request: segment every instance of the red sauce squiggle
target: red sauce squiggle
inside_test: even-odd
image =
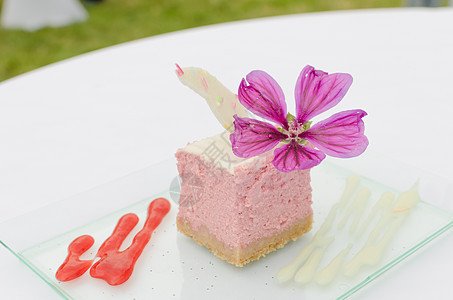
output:
[[[137,260],[141,254],[144,248],[150,239],[153,231],[161,222],[163,218],[169,211],[171,206],[168,200],[164,198],[157,198],[149,206],[147,219],[142,230],[137,233],[133,240],[132,244],[126,249],[120,252],[119,249],[124,240],[131,231],[136,225],[138,221],[138,217],[133,214],[128,214],[122,217],[119,221],[111,236],[102,244],[97,254],[100,259],[92,267],[90,271],[90,275],[95,278],[99,278],[104,280],[111,285],[118,285],[124,283],[131,275]]]
[[[88,235],[84,235],[75,239],[68,247],[68,254],[63,264],[59,268],[56,273],[56,279],[60,281],[69,281],[79,277],[85,273],[91,266],[94,260],[80,260],[80,256],[88,250],[94,243],[94,238]]]
[[[136,262],[151,237],[153,231],[159,225],[163,218],[169,211],[171,206],[168,200],[164,198],[158,198],[151,202],[148,208],[148,217],[142,230],[135,236],[131,246],[120,252],[119,250],[125,239],[137,224],[139,219],[136,215],[131,213],[123,216],[119,221],[112,234],[101,246],[96,256],[101,259],[92,266],[90,273],[92,277],[103,279],[112,285],[118,285],[126,281],[131,275]],[[79,277],[85,273],[93,264],[93,260],[80,260],[80,256],[88,250],[94,243],[94,238],[88,235],[84,235],[75,239],[68,247],[68,254],[65,260],[56,273],[57,280],[62,281],[68,281]]]

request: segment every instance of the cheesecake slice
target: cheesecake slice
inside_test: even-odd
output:
[[[272,164],[273,155],[272,151],[250,158],[238,158],[233,154],[228,132],[190,144],[176,153],[178,171],[182,180],[177,225],[179,231],[192,238],[199,244],[208,248],[217,256],[232,264],[242,267],[246,263],[258,259],[266,254],[284,246],[289,240],[295,240],[312,228],[312,190],[310,184],[310,170],[303,170],[284,173],[277,170]]]

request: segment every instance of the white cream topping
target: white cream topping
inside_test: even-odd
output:
[[[257,156],[249,158],[241,158],[236,156],[232,151],[232,146],[229,137],[230,133],[226,131],[217,135],[198,141],[189,144],[182,150],[189,153],[202,156],[200,157],[207,162],[214,162],[217,166],[226,170],[232,174],[233,174],[236,167],[253,162],[258,163],[261,156]]]

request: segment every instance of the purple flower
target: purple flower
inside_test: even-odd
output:
[[[295,90],[296,110],[296,116],[287,113],[286,103],[282,89],[272,77],[263,71],[251,71],[241,82],[238,93],[239,100],[248,110],[261,117],[273,122],[277,125],[249,118],[240,118],[236,114],[234,124],[235,130],[230,136],[234,154],[240,157],[250,157],[259,155],[274,148],[280,144],[274,151],[273,165],[280,171],[286,172],[311,168],[317,165],[325,158],[326,154],[334,157],[347,158],[357,156],[364,152],[368,145],[368,141],[364,133],[364,125],[362,118],[367,115],[365,111],[359,109],[340,112],[318,123],[310,128],[312,118],[331,108],[340,102],[352,83],[352,78],[349,74],[341,73],[329,74],[307,65],[302,71],[297,81]]]

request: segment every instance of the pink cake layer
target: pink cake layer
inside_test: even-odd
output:
[[[230,248],[246,247],[254,241],[273,236],[289,229],[295,222],[312,215],[310,176],[309,170],[297,171],[286,173],[276,170],[272,163],[272,151],[257,157],[245,160],[229,169],[223,168],[213,161],[209,161],[203,156],[180,149],[176,154],[178,162],[177,166],[182,179],[180,203],[178,215],[178,219],[189,223],[193,230],[197,231],[201,226],[205,226],[216,238]]]

